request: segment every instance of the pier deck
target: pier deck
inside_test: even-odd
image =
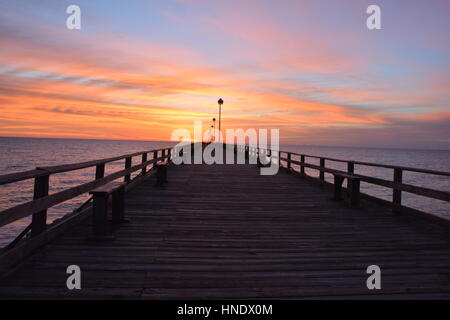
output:
[[[357,210],[341,202],[333,201],[329,190],[281,170],[276,176],[261,176],[256,165],[185,165],[168,167],[169,183],[163,188],[154,188],[155,177],[149,178],[126,195],[126,218],[131,221],[115,228],[115,240],[103,242],[88,241],[92,220],[87,220],[36,252],[0,283],[0,298],[145,298],[149,299],[244,298],[450,298],[450,234],[448,229],[408,215],[393,215],[389,209],[364,201]],[[80,266],[82,290],[70,290],[66,289],[66,267],[73,264]],[[366,268],[370,265],[378,265],[381,269],[381,290],[368,290]]]

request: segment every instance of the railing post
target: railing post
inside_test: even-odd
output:
[[[395,184],[401,184],[402,182],[402,169],[396,168],[394,170],[394,175],[393,180],[394,184],[393,191],[393,204],[392,211],[395,213],[399,213],[401,210],[401,191],[396,188]]]
[[[320,158],[320,165],[321,169],[320,170],[319,179],[322,181],[324,181],[325,171],[324,173],[323,168],[325,168],[325,158]]]
[[[158,150],[157,150],[153,152],[153,159],[157,159],[158,157]],[[157,162],[153,163],[153,167],[157,164],[155,163]]]
[[[47,210],[43,210],[33,214],[32,217],[31,236],[33,237],[38,235],[43,232],[46,228]],[[49,191],[49,175],[40,176],[35,178],[34,183],[34,194],[33,199],[35,200],[47,196]]]
[[[354,174],[354,162],[352,161],[348,161],[347,164],[347,172],[350,174]]]
[[[291,168],[291,153],[287,153],[287,169],[290,170]]]
[[[147,153],[143,153],[142,156],[142,163],[145,163],[147,160]],[[147,170],[146,171],[146,166],[144,166],[141,171],[141,174],[144,175],[145,175]]]
[[[352,161],[348,161],[347,164],[347,172],[350,174],[354,174],[354,162]],[[350,190],[351,184],[349,180],[347,178],[347,188],[349,191],[350,193]]]
[[[131,157],[127,157],[125,160],[125,169],[127,169],[131,168],[132,163],[132,159]],[[124,181],[128,183],[131,181],[131,174],[126,174],[128,175],[125,175]]]
[[[103,178],[105,173],[105,163],[100,164],[96,165],[96,169],[95,178],[97,180]]]
[[[301,174],[305,174],[305,168],[303,164],[301,164],[300,170]],[[305,163],[305,155],[301,155],[300,159],[301,163]]]

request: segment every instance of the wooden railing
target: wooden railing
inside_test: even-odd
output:
[[[305,168],[313,169],[319,172],[318,180],[326,184],[325,173],[349,173],[361,178],[362,182],[389,188],[393,190],[392,197],[390,204],[394,212],[399,212],[403,209],[411,209],[402,205],[402,192],[406,192],[422,196],[447,202],[450,202],[450,192],[439,190],[403,183],[403,172],[411,172],[450,177],[450,172],[447,172],[425,169],[372,163],[368,162],[338,159],[284,151],[276,151],[245,145],[240,145],[236,148],[241,152],[245,152],[251,157],[257,158],[260,152],[270,156],[272,160],[279,161],[280,167],[299,174],[306,177]],[[392,170],[393,180],[388,180],[355,173],[355,165],[383,168]],[[346,171],[330,168],[326,166],[327,162],[344,163],[348,166]],[[306,162],[309,159],[319,159],[319,165]],[[298,171],[293,168],[293,165],[297,165],[299,169]],[[377,198],[373,196],[367,196],[370,198]],[[378,200],[385,201],[385,200],[378,198]]]
[[[131,174],[140,170],[140,173],[134,178],[144,177],[148,172],[148,167],[161,160],[171,160],[173,155],[173,148],[164,148],[152,150],[133,153],[115,157],[85,162],[47,167],[37,167],[36,169],[23,172],[9,174],[0,176],[0,185],[10,184],[30,179],[34,179],[34,191],[33,200],[21,204],[7,209],[0,212],[0,227],[4,226],[25,217],[32,216],[32,221],[26,231],[31,231],[31,236],[34,237],[40,234],[46,229],[47,223],[47,210],[53,206],[81,195],[109,182],[123,177],[125,182],[132,183]],[[95,167],[95,179],[68,189],[51,194],[49,194],[50,177],[54,174],[89,168],[90,167]],[[105,164],[125,159],[125,164],[124,169],[105,176]],[[139,158],[139,163],[133,166],[133,158]],[[151,154],[151,159],[147,156]]]

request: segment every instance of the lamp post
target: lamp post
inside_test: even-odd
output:
[[[221,97],[218,101],[219,107],[219,142],[221,142],[221,107],[224,101],[223,101]]]
[[[214,142],[216,142],[216,138],[215,140],[216,136],[215,129],[215,124],[216,118],[211,119],[213,120],[213,126],[214,138]]]
[[[213,137],[212,133],[214,132],[214,128],[213,130],[214,126],[212,124],[210,127],[210,142],[212,142],[212,135]]]

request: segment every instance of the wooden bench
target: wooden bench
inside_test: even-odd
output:
[[[108,211],[108,204],[109,196],[112,195],[112,223],[119,223],[128,222],[124,218],[124,199],[126,182],[121,182],[113,181],[97,188],[89,192],[93,195],[93,235],[94,239],[108,239],[113,238],[108,231],[108,223],[107,219]]]
[[[166,183],[168,182],[167,177],[167,173],[168,161],[159,161],[155,164],[156,174],[156,182],[155,186],[157,187],[161,187]]]
[[[334,195],[333,199],[338,201],[342,199],[342,185],[344,180],[347,179],[348,183],[348,194],[350,205],[355,207],[359,206],[360,198],[360,178],[352,174],[342,173],[336,172],[332,172],[334,179]]]

